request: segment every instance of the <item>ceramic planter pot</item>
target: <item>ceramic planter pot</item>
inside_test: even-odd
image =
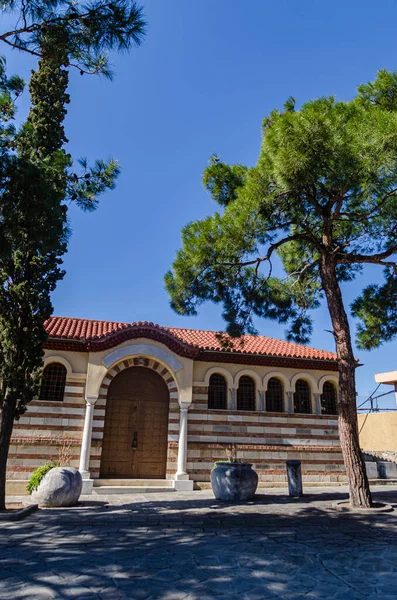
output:
[[[37,489],[33,491],[31,495],[32,501],[42,507],[66,507],[76,505],[80,496],[82,488],[82,478],[80,473],[77,469],[70,467],[53,467],[42,479]]]
[[[211,473],[211,485],[216,499],[224,501],[243,501],[250,500],[254,497],[258,483],[258,475],[252,468],[252,464],[248,463],[230,462],[217,462]]]

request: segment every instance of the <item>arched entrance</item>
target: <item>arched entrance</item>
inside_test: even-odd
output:
[[[167,385],[161,376],[153,370],[143,367],[130,367],[122,371],[114,377],[109,386],[107,397],[101,465],[101,478],[165,478],[166,470],[169,400],[169,391]]]

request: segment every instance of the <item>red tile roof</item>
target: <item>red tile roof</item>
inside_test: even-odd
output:
[[[337,357],[334,353],[264,336],[245,335],[240,338],[231,338],[225,334],[212,331],[164,327],[148,322],[125,323],[60,317],[52,317],[44,323],[49,336],[49,342],[68,342],[85,345],[84,350],[98,351],[103,348],[109,348],[129,339],[140,337],[146,337],[164,342],[178,353],[195,358],[198,353],[207,352],[229,354],[238,354],[261,356],[324,361],[336,361]]]

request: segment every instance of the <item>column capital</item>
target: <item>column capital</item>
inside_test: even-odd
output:
[[[192,403],[184,402],[179,402],[180,410],[183,411],[187,411],[190,407]]]
[[[98,395],[96,396],[87,396],[86,395],[85,400],[88,405],[95,405],[98,399]]]

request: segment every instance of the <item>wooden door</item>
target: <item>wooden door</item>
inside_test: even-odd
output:
[[[106,409],[101,466],[101,477],[114,478],[165,478],[166,468],[169,401],[168,389],[162,378],[152,370],[141,367],[131,367],[118,374],[109,385]]]

